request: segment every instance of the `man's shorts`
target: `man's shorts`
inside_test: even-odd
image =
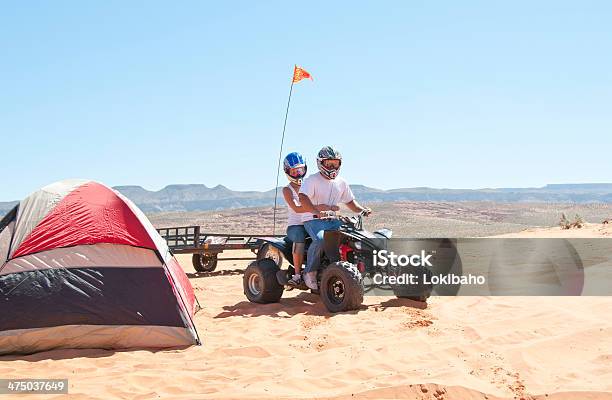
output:
[[[291,225],[287,227],[287,237],[294,243],[304,243],[305,241],[306,235],[306,231],[303,225]]]

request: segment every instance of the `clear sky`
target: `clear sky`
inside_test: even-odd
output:
[[[549,183],[612,182],[612,1],[549,1],[370,1],[161,2],[147,1],[57,1],[3,2],[0,12],[0,65],[1,201],[18,199],[49,182],[72,177],[90,178],[112,185],[140,185],[153,191],[172,183],[222,184],[236,190],[266,190],[274,187],[277,154],[293,64],[303,65],[316,79],[299,83],[295,88],[288,122],[285,152],[302,150],[314,172],[316,149],[333,143],[344,153],[343,176],[351,182],[382,188],[423,186],[457,188],[540,186]]]

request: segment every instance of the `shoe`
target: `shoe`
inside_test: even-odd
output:
[[[298,286],[302,283],[302,279],[301,274],[294,274],[290,280],[289,278],[288,285],[294,286]]]
[[[316,271],[310,271],[312,272],[305,273],[304,276],[304,281],[307,287],[313,290],[317,290],[318,288],[316,278]]]

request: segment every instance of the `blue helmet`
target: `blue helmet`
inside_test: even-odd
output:
[[[303,157],[300,153],[296,152],[292,152],[287,155],[284,160],[283,164],[283,168],[285,173],[290,181],[299,185],[301,185],[302,179],[306,175],[307,167]]]

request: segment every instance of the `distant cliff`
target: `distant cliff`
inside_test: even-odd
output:
[[[612,203],[612,183],[586,183],[584,184],[550,184],[540,188],[455,189],[437,189],[424,187],[383,190],[353,184],[352,189],[357,197],[364,202],[382,202],[406,200],[411,201],[454,201],[530,202],[581,203],[597,202]],[[117,190],[132,200],[145,212],[180,211],[195,211],[264,206],[272,206],[274,198],[274,190],[262,192],[256,191],[235,191],[221,185],[210,188],[202,184],[186,184],[184,185],[169,185],[158,191],[150,191],[138,186],[116,186]],[[0,202],[0,215],[8,212],[17,202]],[[280,205],[283,202],[279,191]]]

